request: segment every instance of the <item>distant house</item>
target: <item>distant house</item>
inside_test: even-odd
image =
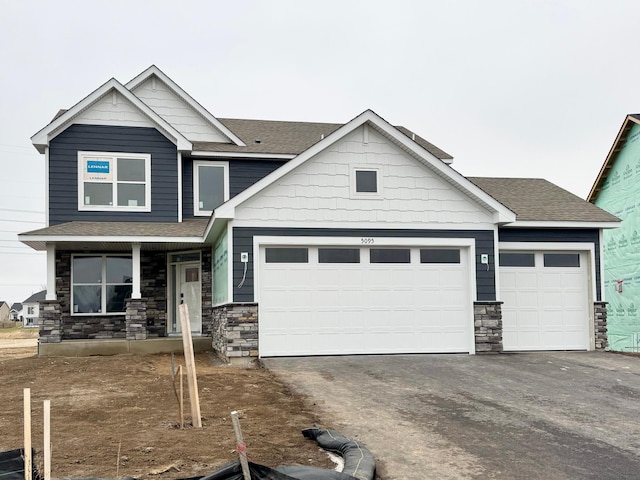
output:
[[[0,322],[8,322],[10,319],[10,307],[8,303],[4,301],[0,301]]]
[[[615,140],[592,187],[587,200],[622,219],[620,228],[603,231],[605,292],[608,305],[608,326],[609,348],[616,351],[640,351],[640,261],[640,114],[629,114],[625,119]]]
[[[40,302],[44,301],[46,296],[46,290],[43,290],[32,295],[28,298],[22,302],[23,306],[23,315],[22,313],[24,327],[38,327],[39,310],[39,306]]]
[[[22,310],[23,308],[22,303],[18,302],[14,302],[16,303],[13,303],[10,309],[10,317],[12,321],[22,321]]]

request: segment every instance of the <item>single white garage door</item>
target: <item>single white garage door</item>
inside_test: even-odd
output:
[[[586,255],[576,252],[565,253],[537,252],[501,252],[500,257],[500,276],[503,323],[503,343],[505,351],[548,350],[586,350],[589,346],[589,331],[590,317]]]
[[[370,247],[267,246],[260,249],[260,270],[258,275],[259,307],[259,348],[261,356],[450,352],[468,352],[473,341],[472,326],[472,308],[467,249],[462,248]]]

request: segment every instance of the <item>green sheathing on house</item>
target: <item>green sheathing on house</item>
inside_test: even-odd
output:
[[[624,146],[618,154],[612,169],[604,183],[595,203],[600,207],[621,218],[622,222],[619,228],[604,231],[605,298],[608,303],[608,331],[609,349],[617,351],[640,351],[640,283],[640,125],[635,124],[631,130]]]
[[[213,268],[213,304],[216,305],[228,302],[228,251],[227,232],[225,231],[217,240],[214,247]]]

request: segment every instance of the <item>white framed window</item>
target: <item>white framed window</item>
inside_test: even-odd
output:
[[[78,208],[82,211],[138,211],[147,212],[151,211],[151,155],[146,154],[100,152],[89,152],[79,151],[78,156]]]
[[[382,199],[382,178],[380,169],[375,167],[361,166],[354,166],[351,171],[350,182],[351,198],[357,198]]]
[[[71,276],[72,290],[71,295],[72,315],[96,315],[123,314],[126,309],[126,299],[131,297],[132,289],[132,257],[125,255],[75,255],[72,257]]]
[[[229,186],[228,163],[224,162],[201,160],[197,160],[193,162],[193,172],[194,216],[210,216],[213,210],[229,199]]]
[[[34,315],[35,311],[35,307],[33,306],[28,306],[27,309],[27,314],[30,315]]]

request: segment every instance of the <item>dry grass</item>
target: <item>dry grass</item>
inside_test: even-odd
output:
[[[16,326],[14,322],[3,322],[3,325],[12,325],[7,328],[0,328],[0,339],[25,339],[38,338],[39,330],[38,328],[24,328],[20,325]]]

